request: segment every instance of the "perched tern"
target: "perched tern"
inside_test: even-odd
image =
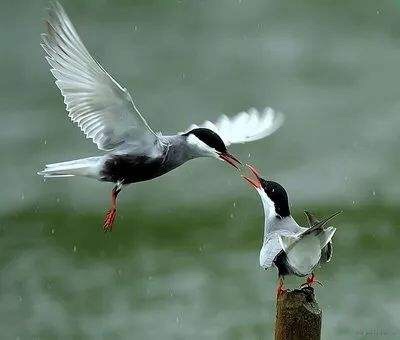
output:
[[[63,8],[58,2],[50,3],[46,24],[47,32],[42,35],[42,46],[46,53],[46,58],[51,67],[51,71],[62,94],[71,120],[78,125],[87,138],[92,139],[99,149],[105,151],[104,155],[46,165],[38,174],[47,178],[54,177],[87,176],[102,181],[115,183],[111,197],[111,207],[106,215],[103,227],[105,231],[111,230],[116,216],[116,199],[123,186],[137,182],[149,180],[162,175],[176,168],[189,160],[200,157],[211,157],[222,160],[237,168],[240,161],[226,150],[228,145],[235,143],[242,143],[256,140],[266,137],[278,129],[283,120],[283,116],[268,107],[261,113],[254,109],[242,112],[229,119],[225,114],[214,123],[207,121],[200,125],[192,125],[187,131],[171,135],[154,132],[139,111],[127,89],[123,87],[91,56],[81,40]]]
[[[279,183],[263,179],[258,171],[252,166],[248,166],[251,171],[252,176],[243,176],[258,192],[263,204],[265,218],[263,244],[260,253],[260,266],[265,269],[270,268],[273,264],[278,270],[278,285],[277,294],[279,295],[285,291],[284,286],[284,276],[289,275],[294,275],[302,277],[308,276],[306,283],[301,286],[310,285],[320,282],[315,279],[314,270],[317,266],[325,262],[329,262],[332,256],[332,238],[337,228],[326,226],[327,222],[340,213],[340,211],[327,218],[320,221],[315,216],[305,211],[310,227],[305,228],[298,225],[291,215],[289,206],[289,202],[287,192]]]

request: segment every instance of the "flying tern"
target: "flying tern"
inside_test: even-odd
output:
[[[44,169],[38,173],[46,178],[58,177],[84,176],[102,181],[115,183],[111,196],[111,207],[106,215],[103,227],[104,231],[111,230],[116,217],[117,197],[122,188],[129,184],[153,179],[166,173],[195,158],[202,157],[210,157],[222,160],[237,168],[241,162],[226,149],[231,144],[249,142],[263,138],[271,134],[279,128],[283,121],[283,115],[267,107],[261,112],[254,109],[239,113],[231,118],[223,115],[215,123],[207,121],[199,125],[193,125],[186,131],[171,135],[155,133],[137,107],[127,89],[119,84],[88,52],[63,8],[57,1],[50,4],[46,22],[47,32],[42,35],[42,46],[46,53],[46,59],[50,65],[56,84],[64,98],[66,109],[71,120],[78,125],[87,138],[91,139],[104,154],[97,156],[46,165]]]

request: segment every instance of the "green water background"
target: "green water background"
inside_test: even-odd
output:
[[[88,48],[111,74],[132,91],[136,101],[154,129],[170,133],[225,113],[229,115],[253,106],[261,109],[267,105],[286,113],[285,126],[269,139],[230,148],[233,153],[261,168],[264,175],[282,183],[289,191],[294,217],[304,224],[303,209],[309,209],[322,216],[341,209],[345,212],[334,222],[338,226],[332,262],[317,273],[325,287],[317,288],[317,297],[324,312],[323,339],[361,339],[379,337],[397,340],[400,336],[399,260],[400,222],[399,140],[400,114],[400,4],[395,1],[245,1],[87,1],[62,2]],[[111,185],[79,178],[44,181],[35,174],[44,164],[99,154],[94,145],[67,119],[60,94],[54,84],[39,45],[45,14],[46,1],[4,1],[0,1],[0,142],[2,187],[0,198],[0,326],[2,339],[270,339],[273,331],[276,272],[263,272],[257,267],[263,220],[260,200],[229,167],[210,159],[196,160],[156,180],[131,186],[121,194],[119,216],[114,233],[105,235],[101,231],[102,216],[108,205]],[[291,288],[302,282],[293,278],[287,282]]]

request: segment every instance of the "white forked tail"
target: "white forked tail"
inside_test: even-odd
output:
[[[36,174],[41,175],[47,178],[54,177],[52,178],[61,177],[84,176],[98,178],[99,176],[99,172],[102,162],[103,157],[92,157],[70,161],[62,162],[58,163],[48,164],[44,167],[46,168]]]

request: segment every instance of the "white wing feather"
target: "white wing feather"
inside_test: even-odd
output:
[[[280,230],[275,232],[269,233],[265,236],[264,240],[263,245],[260,252],[260,266],[266,269],[272,266],[273,262],[278,255],[284,248],[281,242],[281,236],[293,239],[297,239],[296,233],[291,232],[287,230]]]
[[[46,22],[47,26],[47,33],[42,35],[42,46],[47,55],[46,59],[52,67],[51,71],[56,79],[56,84],[64,97],[64,101],[71,120],[77,124],[87,137],[93,140],[101,150],[111,150],[128,139],[138,139],[144,134],[152,135],[157,138],[137,109],[128,91],[117,83],[92,57],[80,39],[76,31],[64,10],[58,2],[50,3],[49,18]]]
[[[272,134],[275,131],[282,125],[284,119],[282,114],[268,107],[261,113],[253,107],[246,112],[241,112],[230,118],[223,114],[215,123],[206,120],[203,124],[198,125],[194,124],[187,130],[185,132],[189,131],[195,128],[202,127],[207,128],[217,133],[222,139],[226,145],[238,143],[244,143],[260,139]]]
[[[278,236],[275,234],[270,237],[271,238],[266,239],[261,249],[260,254],[260,267],[266,269],[271,267],[276,257],[282,250],[282,248],[279,242]]]

